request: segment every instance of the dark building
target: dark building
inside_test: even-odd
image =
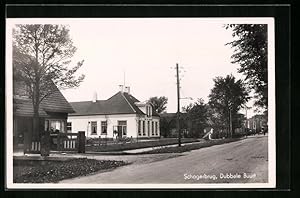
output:
[[[39,137],[33,137],[33,107],[31,98],[30,98],[25,85],[21,82],[13,81],[13,129],[14,147],[23,147],[25,143],[26,150],[33,148],[36,150],[40,150],[40,144],[38,141]],[[49,130],[53,132],[67,132],[67,119],[68,113],[73,113],[74,110],[56,86],[53,84],[55,86],[55,90],[52,94],[48,96],[41,102],[39,110],[40,122],[40,130]],[[37,139],[37,144],[33,144],[33,139]]]
[[[160,127],[160,131],[162,136],[165,137],[178,137],[178,134],[176,126],[177,120],[177,113],[161,113],[160,116],[161,120],[159,121],[161,122]],[[189,135],[188,125],[189,123],[186,118],[187,114],[185,113],[180,113],[180,128],[182,137],[185,137]]]

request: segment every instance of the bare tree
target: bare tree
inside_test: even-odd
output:
[[[32,101],[34,114],[33,119],[33,133],[38,135],[39,129],[39,108],[42,101],[48,96],[57,91],[57,88],[62,89],[77,87],[83,80],[85,76],[84,75],[76,76],[75,74],[78,69],[83,65],[83,61],[78,62],[74,67],[70,67],[71,59],[76,51],[76,47],[74,46],[69,34],[69,30],[65,25],[37,24],[31,25],[17,25],[13,30],[13,60],[14,78],[24,83],[27,89],[29,97]]]

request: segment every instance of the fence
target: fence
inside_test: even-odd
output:
[[[33,140],[33,141],[25,143],[24,144],[24,154],[40,154],[41,150],[41,142],[38,140]]]
[[[25,135],[24,138],[24,154],[28,153],[35,154],[39,154],[41,150],[41,144],[40,137],[36,136],[34,136],[30,137],[29,135]]]
[[[78,146],[78,137],[77,139],[78,134],[76,133],[60,133],[56,134],[52,134],[50,135],[51,143],[51,149],[55,150],[64,151],[73,151],[77,150]]]
[[[48,132],[44,132],[39,136],[41,137],[36,137],[29,139],[30,137],[27,138],[24,150],[24,153],[32,153],[49,155],[50,151],[50,150],[63,151],[78,151],[78,153],[85,153],[85,133],[84,131],[80,131],[77,133],[65,133],[51,134]]]
[[[85,132],[83,131],[81,131],[77,133],[67,133],[51,134],[51,149],[61,151],[77,151],[80,153],[84,153],[85,151]]]

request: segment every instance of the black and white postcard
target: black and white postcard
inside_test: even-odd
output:
[[[216,17],[122,18],[6,18],[6,25],[6,158],[6,183],[8,189],[37,189],[41,188],[54,189],[161,189],[268,188],[276,188],[275,115],[275,47],[274,18],[269,17],[229,18]]]

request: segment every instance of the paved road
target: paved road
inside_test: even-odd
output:
[[[96,173],[92,175],[65,180],[61,181],[61,183],[81,183],[96,184],[107,183],[111,184],[116,183],[139,183],[137,184],[146,183],[216,183],[264,183],[268,182],[268,163],[267,136],[257,136],[255,137],[249,137],[243,140],[222,145],[218,145],[184,153],[184,155],[166,159],[165,158],[159,161],[149,161],[149,163],[135,163],[115,169],[109,172]]]

